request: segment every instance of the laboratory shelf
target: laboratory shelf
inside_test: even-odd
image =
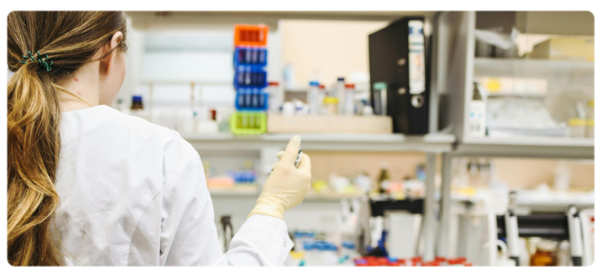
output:
[[[491,58],[474,58],[474,76],[501,76],[510,77],[514,76],[525,77],[531,77],[558,74],[593,74],[594,66],[594,62],[584,61],[567,61],[553,60],[531,59],[513,59]]]
[[[301,145],[304,150],[325,151],[418,151],[428,153],[437,153],[450,152],[455,139],[454,135],[437,134],[433,134],[422,136],[405,136],[401,134],[300,134],[302,141]],[[264,148],[285,148],[289,140],[292,138],[293,134],[269,134],[250,136],[240,136],[227,133],[218,134],[182,134],[182,137],[192,145],[196,150],[256,150]]]
[[[481,156],[496,157],[547,158],[594,159],[594,139],[584,138],[539,137],[510,136],[512,137],[469,137],[464,139],[457,144],[455,150],[452,154],[458,156]]]
[[[208,189],[211,196],[258,196],[260,190],[259,190],[258,186],[249,187],[243,186],[245,187],[239,187],[236,186],[228,188],[210,187]]]

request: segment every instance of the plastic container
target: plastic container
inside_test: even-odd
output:
[[[266,114],[263,112],[234,112],[230,118],[230,122],[231,132],[238,135],[253,135],[262,134],[266,133],[267,129]]]
[[[267,49],[258,47],[237,47],[234,51],[234,67],[241,66],[239,65],[265,67],[267,64]]]
[[[372,101],[373,113],[376,115],[387,115],[387,84],[383,82],[376,82],[373,86]]]
[[[312,266],[319,265],[318,259],[318,255],[319,253],[316,248],[316,244],[313,242],[304,242],[303,244],[304,258],[305,264],[308,266]]]
[[[314,115],[318,115],[320,110],[320,105],[319,100],[320,102],[319,93],[319,83],[315,81],[311,81],[309,84],[309,88],[307,94],[307,103],[309,107],[309,114]]]
[[[242,111],[266,111],[269,107],[269,93],[261,89],[257,88],[239,88],[236,95],[236,109]]]
[[[280,114],[280,113],[282,109],[283,99],[283,95],[281,91],[281,89],[278,82],[269,82],[268,85],[268,92],[269,96],[268,103],[268,110],[269,114]]]
[[[234,83],[234,87],[237,89],[244,87],[257,88],[262,88],[267,87],[267,72],[261,67],[253,66],[242,65],[235,67]]]
[[[586,120],[584,119],[570,119],[568,122],[570,134],[570,137],[575,138],[584,138],[586,135]]]
[[[343,109],[343,114],[346,115],[354,115],[354,110],[355,106],[354,101],[354,93],[355,85],[353,84],[347,84],[346,83],[344,92]]]
[[[326,96],[323,100],[323,114],[326,115],[336,115],[338,111],[338,100],[336,97]]]
[[[530,266],[556,266],[556,246],[555,242],[543,240],[537,244],[537,248],[535,253],[531,257],[530,262]]]
[[[267,45],[268,31],[269,29],[267,25],[235,25],[234,30],[234,46],[263,46],[263,47]]]
[[[332,97],[336,97],[338,100],[338,105],[339,103],[338,110],[338,114],[343,114],[343,106],[342,106],[345,95],[345,80],[343,77],[339,77],[332,91]]]

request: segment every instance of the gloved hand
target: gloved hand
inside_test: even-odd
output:
[[[283,213],[287,210],[297,205],[301,202],[311,186],[311,165],[310,158],[303,152],[298,168],[294,167],[294,163],[298,154],[301,140],[299,135],[295,135],[289,142],[280,160],[275,166],[272,173],[269,176],[266,181],[261,194],[258,199],[255,207],[248,216],[255,214],[263,214],[283,219]]]

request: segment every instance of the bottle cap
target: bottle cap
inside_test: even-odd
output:
[[[355,244],[352,242],[347,241],[343,241],[342,244],[343,247],[349,249],[353,249],[355,248]]]
[[[345,88],[352,89],[356,88],[355,87],[355,85],[353,84],[345,84]]]
[[[280,84],[278,82],[274,81],[270,82],[267,84],[270,86],[277,86]]]
[[[324,104],[336,104],[338,103],[338,99],[335,97],[330,97],[328,96],[324,98],[323,101]]]
[[[310,81],[309,84],[311,86],[319,86],[319,83],[316,81]]]
[[[385,89],[387,88],[387,84],[383,82],[376,82],[375,84],[374,82],[373,88],[374,86],[374,90],[380,90]]]
[[[315,249],[315,244],[312,242],[304,242],[303,247],[304,245],[304,250],[311,250]]]
[[[321,89],[325,89],[325,86],[322,84],[320,84],[319,87]]]
[[[338,79],[336,80],[340,81],[344,81],[346,80],[342,77],[338,77]]]
[[[588,106],[592,106],[593,108],[594,104],[594,100],[592,100],[588,102]]]
[[[586,124],[586,121],[583,119],[569,119],[568,124],[570,126],[581,126]]]
[[[134,95],[133,94],[132,99],[134,102],[139,102],[137,101],[141,102],[142,100],[142,96],[138,95]]]

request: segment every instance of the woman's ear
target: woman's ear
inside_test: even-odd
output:
[[[123,38],[123,34],[120,30],[112,36],[111,40],[107,43],[106,48],[105,47],[107,53],[110,52],[109,54],[104,57],[101,61],[101,70],[102,74],[107,75],[109,75],[113,69],[116,55],[116,49],[115,49],[122,40]],[[110,51],[113,50],[112,52]]]

